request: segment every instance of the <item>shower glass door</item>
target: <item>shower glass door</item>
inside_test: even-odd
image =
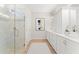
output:
[[[11,6],[12,5],[1,5],[0,8],[0,54],[1,54],[5,53],[3,54],[7,53],[5,54],[10,53],[14,53],[14,30],[13,27],[14,29],[14,25],[13,18],[14,20],[14,15],[12,15],[9,9],[10,6],[14,9],[13,5]]]
[[[24,53],[25,45],[25,16],[20,7],[20,5],[16,5],[15,8],[15,22],[14,20],[15,24],[15,53]],[[21,4],[21,6],[22,6],[22,5]]]
[[[5,5],[0,5],[0,54],[9,54],[13,53],[11,54],[16,53],[24,53],[25,37],[25,16],[21,9],[22,8],[18,8],[21,6],[13,5],[10,4],[8,5],[3,4]]]

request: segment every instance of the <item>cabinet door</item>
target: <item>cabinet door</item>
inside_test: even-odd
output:
[[[53,35],[51,32],[50,35],[50,42],[53,48],[56,50],[57,45],[56,40],[57,42],[56,35]]]
[[[71,40],[65,40],[67,41],[66,46],[66,53],[69,54],[77,54],[78,53],[79,55],[79,43]]]
[[[65,53],[65,43],[64,38],[56,36],[58,37],[56,37],[57,41],[57,50],[56,48],[57,52],[58,53],[62,53],[60,54]]]
[[[55,35],[51,34],[53,33],[47,32],[47,38],[50,43],[55,50],[56,50],[56,39]]]

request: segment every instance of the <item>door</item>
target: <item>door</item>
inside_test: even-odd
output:
[[[9,8],[8,7],[12,5],[7,6],[9,5],[2,5],[5,6],[1,8],[0,6],[0,54],[3,53],[1,54],[5,53],[3,54],[8,53],[14,53],[14,30],[13,27],[14,29],[14,24],[13,19],[14,15],[13,17],[9,11]],[[13,7],[12,6],[12,8],[13,8]]]
[[[21,6],[13,5],[8,4],[10,5],[2,5],[5,7],[0,7],[0,53],[23,53],[24,52],[25,38],[25,16],[21,9],[23,9],[19,7]]]
[[[56,39],[57,43],[56,45],[57,45],[56,49],[58,54],[59,53],[61,54],[65,53],[66,45],[66,43],[63,37],[58,36],[56,37],[57,41]]]
[[[24,53],[25,43],[25,17],[21,10],[16,7],[15,12],[15,22],[14,20],[15,24],[15,53]]]

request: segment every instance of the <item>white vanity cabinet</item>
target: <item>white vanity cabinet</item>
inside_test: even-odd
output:
[[[56,46],[57,48],[56,43],[56,39],[55,34],[53,37],[53,34],[47,31],[47,38],[49,42],[55,50],[56,52]]]
[[[66,41],[66,52],[64,53],[71,54],[79,54],[79,43],[68,39]]]
[[[66,41],[62,38],[64,37],[56,36],[56,45],[57,49],[56,47],[56,52],[60,54],[64,54],[66,49]]]
[[[66,45],[65,46],[66,42],[63,38],[53,34],[49,32],[47,32],[47,38],[50,43],[57,53],[61,53],[59,54],[65,53]]]
[[[56,45],[57,49],[56,47],[56,52],[59,54],[79,54],[79,43],[73,40],[62,37],[59,36],[59,38],[57,35],[56,40]],[[73,39],[73,38],[72,37],[72,39]]]
[[[51,32],[50,34],[50,40],[49,38],[50,43],[53,47],[55,50],[56,52],[57,50],[57,44],[56,40],[57,42],[56,35],[53,35]]]
[[[56,35],[50,32],[47,32],[47,38],[50,43],[57,53],[58,54],[79,54],[79,43],[73,40],[66,38],[62,36]],[[72,37],[72,39],[73,39],[73,38]]]

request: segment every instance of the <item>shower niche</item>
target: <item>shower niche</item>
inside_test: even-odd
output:
[[[45,29],[45,19],[43,18],[36,18],[35,23],[36,26],[35,27],[36,31],[44,31]]]

